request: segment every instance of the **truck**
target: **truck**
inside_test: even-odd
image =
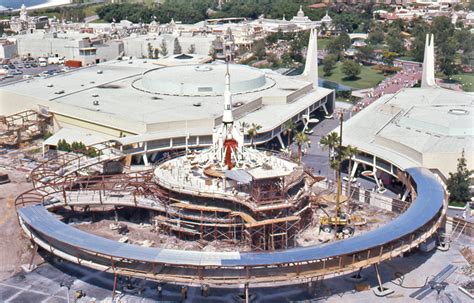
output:
[[[64,64],[64,57],[49,57],[48,60],[48,64]]]
[[[38,64],[40,67],[44,67],[48,65],[48,61],[44,58],[39,58],[38,60]]]
[[[65,62],[65,66],[69,67],[74,68],[82,67],[82,62],[77,60],[68,60]]]

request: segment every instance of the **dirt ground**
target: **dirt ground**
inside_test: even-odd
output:
[[[32,248],[30,243],[21,230],[17,219],[14,202],[17,196],[26,191],[32,188],[32,184],[26,181],[26,176],[37,163],[34,161],[30,161],[24,158],[31,155],[28,151],[34,151],[34,157],[39,156],[38,151],[38,145],[34,144],[20,151],[10,151],[6,154],[0,155],[0,173],[7,173],[11,182],[6,184],[0,185],[0,281],[9,277],[20,270],[20,265],[30,262]],[[35,264],[42,261],[39,256],[35,256]]]
[[[126,225],[128,229],[126,236],[128,240],[127,243],[145,246],[173,249],[198,250],[209,251],[248,251],[250,248],[242,244],[228,241],[216,241],[212,242],[206,241],[185,241],[174,236],[165,234],[159,231],[149,223],[147,219],[139,219],[138,217],[131,220],[128,220],[119,215],[117,223],[115,220],[113,210],[110,210],[106,213],[102,213],[100,218],[96,216],[94,219],[90,216],[79,213],[74,218],[78,220],[73,224],[78,229],[109,239],[117,241],[124,236],[117,231],[110,228],[111,224],[118,223]]]

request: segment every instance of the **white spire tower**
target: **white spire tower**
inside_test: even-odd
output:
[[[311,29],[307,51],[305,67],[302,76],[308,81],[312,82],[314,88],[318,88],[318,60],[317,37],[317,29]]]
[[[421,82],[421,87],[424,88],[433,87],[437,87],[435,80],[435,66],[434,43],[434,34],[426,34],[426,38],[424,54],[423,70]]]

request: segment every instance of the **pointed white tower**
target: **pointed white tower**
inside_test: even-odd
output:
[[[421,88],[433,87],[437,87],[435,80],[435,66],[434,43],[434,34],[426,34],[426,38],[424,54],[423,70],[421,82]]]
[[[305,67],[302,76],[308,81],[312,82],[314,88],[318,88],[318,60],[317,37],[317,29],[311,29],[307,51]]]

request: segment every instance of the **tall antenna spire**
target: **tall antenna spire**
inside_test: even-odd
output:
[[[318,61],[317,38],[317,29],[311,29],[307,51],[305,67],[302,76],[308,81],[312,82],[315,89],[318,85]]]
[[[427,34],[426,37],[424,55],[423,68],[423,72],[421,82],[421,87],[425,88],[430,87],[437,87],[435,80],[435,66],[434,43],[434,34]]]

